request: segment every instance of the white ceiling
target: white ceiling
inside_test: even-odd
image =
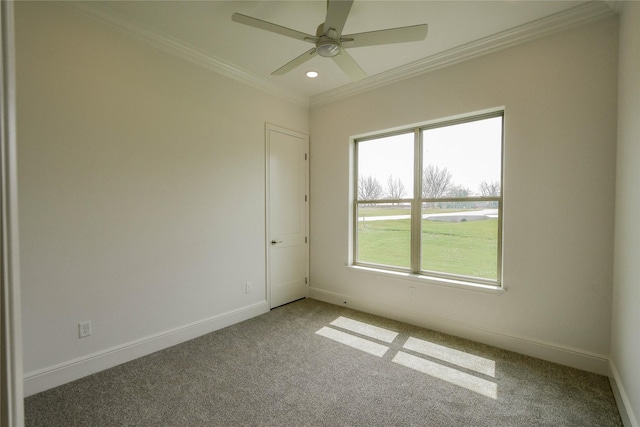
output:
[[[274,70],[313,47],[308,43],[233,22],[230,15],[237,12],[310,34],[315,34],[316,27],[325,20],[326,0],[264,1],[160,1],[78,2],[71,5],[109,21],[166,50],[174,49],[183,56],[236,75],[251,82],[308,101],[338,91],[370,85],[386,76],[397,78],[404,73],[416,72],[438,59],[450,57],[455,60],[562,28],[597,18],[612,12],[603,2],[506,0],[500,1],[405,1],[355,0],[343,31],[347,34],[426,23],[430,27],[425,41],[371,47],[355,48],[347,50],[370,77],[352,84],[331,59],[318,56],[284,76],[270,76]],[[304,76],[309,69],[317,70],[321,76],[312,80]]]

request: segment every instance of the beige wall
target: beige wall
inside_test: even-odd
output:
[[[611,354],[612,373],[620,392],[620,397],[626,408],[629,425],[639,426],[640,416],[640,335],[639,331],[640,319],[640,224],[640,200],[638,193],[640,186],[640,168],[638,167],[640,156],[640,32],[638,25],[640,18],[640,2],[626,2],[622,13],[620,26],[618,128],[617,180],[616,193],[616,222]]]
[[[393,317],[601,373],[607,373],[609,348],[614,214],[617,57],[617,20],[609,20],[567,31],[316,108],[311,111],[312,158],[311,191],[311,296]],[[352,136],[501,106],[505,107],[504,260],[503,281],[507,291],[501,294],[490,294],[392,278],[360,271],[348,267],[350,205],[349,200],[349,141]],[[416,287],[415,296],[410,296],[408,286]]]
[[[165,344],[174,342],[181,328],[194,327],[194,333],[206,330],[199,323],[220,316],[233,316],[250,306],[260,308],[265,299],[265,161],[264,138],[265,121],[308,134],[308,111],[137,42],[114,29],[58,3],[16,3],[18,154],[25,371],[28,394],[45,386],[28,384],[42,380],[49,385],[69,380],[74,374],[46,380],[91,355],[103,356],[111,350],[130,353],[113,358],[112,364],[152,349],[144,341],[166,334]],[[92,320],[93,336],[79,340],[77,323]],[[245,294],[245,282],[253,282],[253,293]]]

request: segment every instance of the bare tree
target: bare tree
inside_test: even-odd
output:
[[[358,183],[358,199],[363,200],[373,200],[382,198],[384,192],[382,186],[376,178],[371,176],[366,177],[360,176]]]
[[[500,182],[498,181],[486,182],[488,181],[482,181],[480,184],[480,192],[483,197],[487,197],[498,196],[500,195]]]
[[[465,198],[471,196],[471,190],[468,188],[461,185],[451,185],[446,195],[447,197],[456,198]],[[441,207],[449,209],[466,209],[474,207],[474,202],[464,201],[456,201],[454,202],[450,202],[439,204]]]
[[[453,186],[452,176],[446,167],[442,169],[434,165],[429,164],[423,169],[422,180],[422,194],[423,198],[437,198],[446,195]]]
[[[456,197],[460,198],[469,197],[471,194],[471,190],[468,188],[464,187],[461,185],[451,185],[448,191],[447,192],[447,196],[452,197]]]
[[[394,179],[391,174],[388,179],[387,186],[387,196],[391,199],[402,199],[406,192],[403,182],[398,178]]]

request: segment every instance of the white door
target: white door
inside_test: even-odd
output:
[[[309,145],[308,136],[267,124],[266,132],[267,172],[267,277],[270,294],[270,305],[273,308],[307,296],[308,268],[308,149]]]

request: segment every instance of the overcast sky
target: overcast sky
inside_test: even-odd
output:
[[[502,118],[496,117],[457,125],[426,130],[423,137],[424,144],[423,165],[432,164],[441,168],[447,167],[453,178],[453,183],[470,189],[473,194],[479,194],[479,186],[482,181],[492,182],[500,180]],[[411,197],[413,190],[413,132],[410,133],[361,142],[358,149],[359,163],[359,175],[364,177],[375,176],[386,191],[389,175],[401,179],[406,189],[406,197]]]

